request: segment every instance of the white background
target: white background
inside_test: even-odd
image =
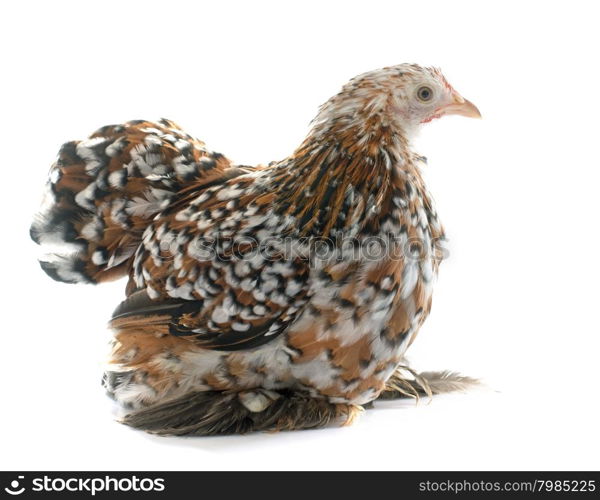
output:
[[[0,377],[2,399],[0,469],[197,469],[600,469],[599,382],[598,258],[599,116],[598,13],[595,2],[351,2],[249,2],[102,2],[3,2],[0,13],[1,89],[0,125],[2,179],[0,186],[2,325]],[[100,287],[64,285],[49,280],[34,261],[37,250],[26,234],[50,164],[63,141],[84,137],[101,125],[139,118],[169,117],[236,162],[251,164],[284,158],[301,141],[318,106],[356,73],[405,61],[440,66],[456,89],[479,106],[485,118],[480,121],[451,116],[425,126],[416,146],[429,160],[426,176],[450,238],[450,258],[442,267],[431,316],[408,354],[418,369],[452,369],[483,378],[490,389],[435,398],[431,403],[388,403],[366,412],[353,427],[289,433],[191,439],[153,437],[115,423],[99,382],[108,338],[104,325],[123,294],[123,281]]]

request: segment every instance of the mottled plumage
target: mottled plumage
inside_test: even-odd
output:
[[[287,159],[254,168],[236,166],[165,119],[156,123],[141,121],[102,128],[86,140],[64,144],[50,173],[48,200],[32,227],[32,237],[40,244],[64,243],[41,261],[45,271],[57,281],[93,283],[128,275],[127,298],[116,309],[110,324],[114,331],[112,365],[103,382],[111,395],[132,413],[124,419],[130,425],[165,434],[207,434],[315,427],[354,414],[373,399],[457,389],[472,381],[449,374],[416,374],[403,365],[403,356],[430,311],[433,282],[442,256],[444,232],[420,172],[425,159],[410,150],[410,137],[419,125],[445,114],[479,115],[475,107],[455,92],[438,70],[400,64],[356,77],[322,107],[305,141]]]

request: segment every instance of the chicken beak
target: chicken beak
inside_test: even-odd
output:
[[[471,118],[481,118],[481,114],[477,107],[473,103],[459,95],[458,93],[454,93],[453,98],[453,102],[449,105],[445,106],[442,110],[444,115],[451,115],[451,114],[463,116]]]

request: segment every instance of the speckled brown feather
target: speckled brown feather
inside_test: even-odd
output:
[[[32,239],[41,244],[58,242],[63,246],[64,251],[48,255],[42,261],[42,267],[56,280],[70,282],[99,282],[117,278],[129,272],[132,257],[151,218],[162,209],[168,206],[176,195],[187,188],[200,189],[205,185],[219,181],[232,173],[230,162],[221,155],[207,150],[204,143],[188,135],[172,122],[167,120],[156,122],[137,120],[123,124],[103,127],[92,134],[87,140],[69,142],[63,145],[49,173],[46,206],[37,217],[31,228]]]

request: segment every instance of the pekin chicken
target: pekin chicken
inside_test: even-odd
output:
[[[114,311],[110,324],[114,334],[110,366],[102,379],[108,393],[124,408],[123,422],[154,433],[208,435],[311,428],[348,421],[375,400],[435,393],[464,388],[474,380],[449,372],[416,373],[404,363],[405,350],[414,340],[431,307],[432,287],[443,253],[444,231],[420,172],[425,159],[411,150],[411,138],[422,124],[445,115],[481,116],[477,108],[453,89],[438,69],[403,64],[372,71],[355,77],[321,107],[304,142],[286,159],[253,168],[234,164],[167,120],[128,122],[99,129],[87,139],[64,144],[50,170],[46,200],[30,229],[33,241],[52,250],[39,261],[45,272],[55,280],[70,283],[98,283],[127,276],[126,298]]]

